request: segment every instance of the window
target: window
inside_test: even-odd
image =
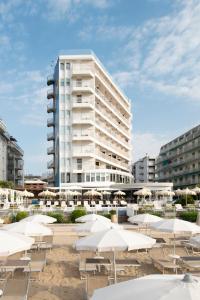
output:
[[[86,173],[86,182],[90,182],[90,173]]]
[[[82,169],[82,159],[78,158],[77,161],[77,169],[80,170]]]
[[[77,97],[76,102],[78,103],[82,103],[82,95],[77,95],[76,99]]]
[[[100,173],[96,173],[96,181],[100,181]]]
[[[77,175],[77,182],[82,182],[82,175],[83,174],[79,173]]]
[[[82,85],[82,79],[77,79],[76,81],[76,85],[77,87],[81,87]]]
[[[67,178],[65,179],[67,179],[66,182],[69,183],[70,181],[70,173],[66,173]]]
[[[60,63],[60,70],[64,70],[64,63]]]
[[[91,181],[94,182],[95,180],[95,173],[91,173]]]
[[[70,63],[66,63],[66,70],[70,70]]]
[[[60,96],[60,102],[63,103],[65,102],[65,96],[66,95],[62,94]]]
[[[100,162],[98,161],[96,161],[96,166],[100,166]]]
[[[60,81],[60,85],[63,86],[64,86],[64,79],[61,79]]]
[[[67,78],[66,81],[66,86],[70,86],[70,79]]]
[[[69,101],[70,101],[70,94],[66,94],[66,100]]]
[[[61,173],[61,183],[65,183],[65,173]]]

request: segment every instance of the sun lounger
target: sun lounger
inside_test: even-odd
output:
[[[152,261],[155,267],[160,270],[164,275],[166,270],[171,271],[177,274],[179,268],[180,269],[181,269],[180,265],[176,264],[172,261],[165,259],[159,259],[161,260],[153,259],[152,257]]]
[[[180,204],[175,204],[175,208],[176,212],[181,212],[186,210],[181,206],[183,205]]]
[[[24,300],[28,299],[29,280],[29,277],[27,276],[24,278],[17,279],[13,278],[8,279],[3,290],[3,294],[1,298],[1,300]]]
[[[197,246],[197,245],[192,243],[188,241],[185,241],[181,244],[183,244],[188,255],[192,254],[196,255],[194,254],[200,254],[200,248],[198,247]]]

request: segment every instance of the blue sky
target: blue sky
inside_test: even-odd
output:
[[[199,123],[200,101],[200,4],[199,0],[0,0],[0,116],[6,122],[9,132],[17,138],[19,143],[25,152],[25,173],[41,174],[46,171],[46,163],[48,159],[46,152],[47,143],[46,138],[47,131],[46,124],[47,115],[46,110],[46,76],[52,72],[51,64],[56,58],[59,52],[65,49],[92,49],[132,101],[133,119],[133,161],[147,153],[157,155],[161,145]]]

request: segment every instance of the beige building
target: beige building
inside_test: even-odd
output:
[[[74,54],[60,55],[55,66],[54,75],[48,78],[47,84],[52,86],[47,95],[49,102],[47,110],[51,117],[47,120],[47,125],[51,130],[47,137],[51,145],[46,152],[52,157],[48,164],[48,168],[51,170],[49,174],[49,184],[62,187],[76,183],[89,186],[99,187],[106,184],[117,183],[130,183],[132,179],[130,162],[131,144],[131,108],[129,99],[124,95],[97,58],[92,52],[82,52],[79,54]]]
[[[157,170],[158,180],[164,182],[173,182],[175,188],[193,187],[200,183],[200,124],[165,145],[161,147],[159,155],[157,162]]]

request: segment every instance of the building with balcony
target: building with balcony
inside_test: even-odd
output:
[[[132,172],[132,174],[133,172],[134,182],[139,183],[155,182],[156,180],[156,159],[147,155],[146,156],[140,159],[133,164]]]
[[[83,186],[95,187],[117,183],[130,183],[132,180],[130,161],[131,145],[131,109],[130,102],[114,82],[97,57],[90,51],[83,52],[79,53],[72,53],[58,56],[53,75],[48,77],[47,81],[47,85],[51,87],[47,93],[48,102],[47,111],[52,117],[48,118],[47,125],[52,130],[47,134],[47,139],[50,144],[47,151],[51,158],[48,164],[49,172],[47,177],[49,185],[61,187],[69,186],[71,184],[79,184]]]
[[[3,121],[0,118],[0,181],[6,181],[7,179],[7,146],[9,139],[9,135],[8,135],[6,127]]]
[[[200,183],[200,124],[165,145],[161,147],[159,155],[157,162],[157,170],[158,180],[164,182],[173,182],[175,188],[193,187]]]
[[[22,186],[23,184],[23,177],[24,179],[23,172],[24,165],[23,156],[24,154],[22,149],[18,146],[17,141],[16,139],[9,135],[9,134],[5,125],[1,119],[0,121],[0,180],[5,180],[12,181],[16,187],[18,186]]]

